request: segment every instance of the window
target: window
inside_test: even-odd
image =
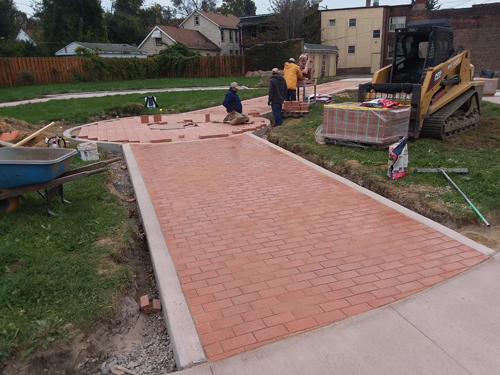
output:
[[[348,54],[354,54],[355,52],[355,46],[353,45],[349,46],[348,47]]]
[[[387,56],[388,59],[392,59],[394,55],[393,45],[388,45]]]
[[[161,46],[162,44],[162,39],[160,38],[155,38],[156,44],[156,46]]]
[[[196,15],[194,17],[194,22],[195,26],[199,26],[200,25],[199,21],[199,17],[200,16]]]
[[[233,43],[233,31],[231,30],[229,30],[229,42],[232,43]]]
[[[238,35],[239,31],[235,31],[234,34],[235,38],[235,42],[238,43]]]
[[[239,51],[237,49],[235,52],[235,55],[239,55]]]
[[[329,22],[329,26],[331,27],[335,27],[335,19],[330,19]]]
[[[381,33],[380,29],[376,30],[373,30],[373,38],[380,38]]]
[[[349,27],[356,27],[357,24],[356,19],[357,18],[350,18],[349,21]]]
[[[258,34],[257,29],[256,25],[255,27],[254,25],[251,30],[251,39],[257,39]]]
[[[222,29],[220,30],[221,34],[221,42],[224,42],[224,30]]]
[[[400,17],[391,17],[390,20],[389,27],[389,31],[392,32],[396,30],[398,28],[404,28],[406,23],[406,17],[404,16]]]

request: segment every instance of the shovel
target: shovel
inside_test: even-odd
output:
[[[476,213],[480,217],[487,227],[491,226],[488,222],[481,214],[468,198],[454,182],[448,175],[446,172],[451,172],[464,174],[468,174],[468,168],[421,168],[419,169],[415,169],[413,173],[437,173],[441,172],[446,178],[457,190],[464,198]]]

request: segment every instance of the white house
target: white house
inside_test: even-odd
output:
[[[237,26],[239,18],[231,14],[224,15],[212,13],[202,10],[195,10],[178,26],[181,28],[198,31],[207,37],[215,44],[221,48],[221,55],[235,55],[239,54],[240,48],[239,30]]]
[[[34,44],[35,46],[36,44],[30,36],[29,36],[27,32],[22,29],[20,29],[18,35],[16,36],[16,40]]]
[[[101,57],[108,57],[131,58],[129,57],[146,58],[148,53],[137,48],[127,44],[94,43],[82,42],[73,42],[61,49],[54,54],[57,56],[76,56],[75,50],[79,47],[82,47],[92,51],[96,49],[98,51],[97,55]]]

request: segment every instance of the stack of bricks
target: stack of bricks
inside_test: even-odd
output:
[[[391,143],[398,141],[400,136],[407,136],[411,109],[412,108],[403,106],[391,108],[375,108],[361,107],[359,103],[341,103],[341,104],[324,105],[323,128],[323,136],[327,138],[343,141],[351,141],[363,143],[388,146]]]
[[[285,117],[293,116],[294,117],[300,117],[305,116],[309,114],[309,111],[308,104],[297,101],[286,101],[283,103],[282,112],[282,116]]]
[[[282,112],[287,112],[307,111],[309,110],[308,105],[307,103],[303,103],[298,101],[285,101],[283,104]]]

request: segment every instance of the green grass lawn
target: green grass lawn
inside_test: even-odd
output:
[[[480,211],[484,215],[491,213],[498,214],[500,207],[500,175],[498,171],[500,167],[500,123],[490,119],[500,118],[500,106],[491,103],[483,102],[482,109],[482,123],[478,128],[443,141],[422,138],[409,142],[409,168],[468,168],[470,172],[468,175],[454,175],[450,176]],[[329,145],[320,145],[315,141],[314,134],[318,126],[322,124],[323,104],[318,104],[313,107],[310,116],[303,119],[299,124],[287,126],[287,122],[281,127],[273,129],[271,137],[287,143],[289,148],[298,144],[303,151],[316,155],[336,165],[342,165],[349,160],[355,160],[365,167],[359,169],[365,176],[390,185],[417,192],[425,201],[443,203],[457,218],[473,219],[476,215],[463,198],[451,185],[440,173],[415,174],[410,173],[402,179],[390,181],[386,176],[387,171],[388,151]],[[358,91],[349,91],[351,98],[343,98],[335,97],[336,102],[356,101]]]
[[[27,104],[11,107],[0,108],[0,117],[10,117],[36,124],[41,121],[49,122],[63,120],[79,123],[87,123],[89,117],[100,115],[102,111],[111,112],[123,109],[127,104],[134,103],[144,104],[143,95],[131,94],[79,99],[53,100],[48,102]],[[182,112],[214,106],[221,105],[225,94],[228,90],[217,90],[203,91],[162,92],[155,93],[157,103],[162,110],[173,109],[177,112]],[[238,94],[242,100],[262,96],[268,93],[268,89],[256,89],[254,90],[239,90]],[[159,108],[152,110],[144,109],[141,113],[159,113]]]
[[[111,194],[106,187],[109,175],[103,173],[63,185],[66,198],[72,204],[64,204],[59,200],[52,202],[51,208],[58,216],[46,217],[43,200],[34,192],[24,196],[39,214],[33,216],[25,205],[21,204],[19,209],[11,213],[0,212],[0,359],[19,354],[28,354],[35,346],[45,346],[55,340],[66,337],[76,330],[87,330],[102,317],[112,312],[121,289],[126,286],[131,277],[127,266],[115,261],[129,242],[133,232],[127,213],[117,197]],[[73,162],[74,167],[85,164],[75,156]]]
[[[230,83],[234,81],[241,85],[249,86],[253,86],[260,81],[260,77],[249,77],[239,76],[237,77],[190,78],[167,78],[123,81],[82,82],[25,86],[9,88],[0,88],[0,102],[5,102],[30,99],[43,97],[44,95],[53,94],[83,92],[103,91],[126,90],[153,89],[196,87],[223,86],[229,87]]]

